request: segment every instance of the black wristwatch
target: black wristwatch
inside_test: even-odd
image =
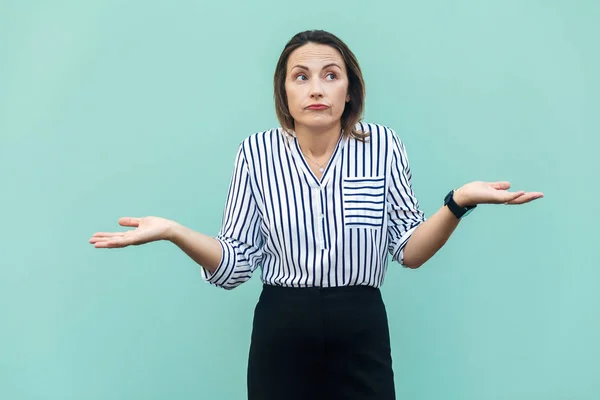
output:
[[[459,219],[469,214],[477,205],[463,207],[458,205],[454,200],[453,195],[456,190],[451,190],[446,196],[444,200],[444,205],[448,207],[451,212]]]

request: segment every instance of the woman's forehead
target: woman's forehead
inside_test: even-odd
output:
[[[291,52],[288,62],[288,66],[290,69],[299,64],[308,67],[320,67],[318,66],[334,63],[343,68],[344,61],[337,49],[327,45],[309,43]]]

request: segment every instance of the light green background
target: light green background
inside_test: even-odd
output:
[[[393,126],[407,145],[416,192],[427,216],[438,210],[447,190],[473,180],[510,180],[516,190],[544,191],[546,198],[521,207],[481,206],[463,222],[445,247],[422,268],[413,272],[392,263],[383,291],[389,312],[398,398],[415,400],[600,399],[600,253],[598,247],[598,153],[600,126],[600,4],[596,0],[558,1],[509,0],[328,2],[236,1],[0,1],[0,398],[5,400],[56,399],[243,399],[251,319],[260,288],[258,277],[230,292],[203,283],[198,266],[168,242],[118,250],[97,250],[86,242],[95,231],[118,230],[117,217],[155,215],[173,219],[204,233],[217,234],[238,142],[252,133],[277,126],[272,102],[272,72],[285,42],[297,31],[319,27],[337,33],[354,50],[364,70],[368,93],[365,120]]]

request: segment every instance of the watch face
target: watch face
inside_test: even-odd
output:
[[[444,201],[444,205],[448,204],[448,203],[452,197],[454,191],[451,191],[445,196]]]

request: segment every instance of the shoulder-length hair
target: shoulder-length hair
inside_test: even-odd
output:
[[[348,135],[362,141],[371,134],[367,132],[363,132],[356,129],[358,122],[362,121],[366,91],[361,69],[355,56],[344,42],[331,33],[321,30],[309,30],[295,34],[286,45],[278,60],[274,76],[274,95],[276,114],[280,124],[285,132],[294,129],[294,121],[289,110],[285,85],[287,70],[287,64],[290,54],[298,48],[308,43],[327,45],[336,49],[341,55],[344,61],[349,81],[348,92],[350,96],[350,101],[346,103],[341,119],[341,123],[344,135]]]

